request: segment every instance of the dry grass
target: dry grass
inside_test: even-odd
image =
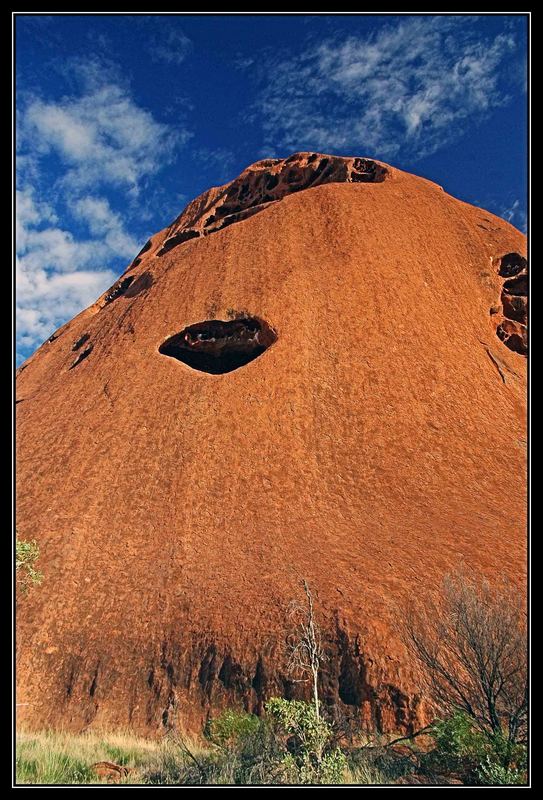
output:
[[[173,757],[175,746],[167,740],[151,740],[139,738],[128,732],[108,732],[93,731],[81,734],[62,732],[45,732],[39,733],[21,732],[17,735],[16,750],[16,784],[105,784],[108,780],[98,778],[91,768],[93,763],[106,760],[132,769],[129,776],[121,781],[125,783],[143,783],[145,773]],[[202,749],[191,743],[196,754]]]
[[[94,762],[108,761],[130,768],[130,774],[118,782],[127,784],[164,785],[196,785],[200,783],[230,785],[240,782],[236,771],[239,766],[234,754],[217,759],[217,749],[202,746],[201,742],[182,738],[205,771],[204,777],[175,737],[152,740],[137,737],[128,732],[91,732],[80,734],[64,732],[18,733],[16,749],[16,785],[99,785],[108,783],[107,778],[98,778],[91,768]],[[386,777],[375,766],[362,764],[347,770],[343,782],[347,784],[376,785],[387,783]],[[255,774],[248,782],[262,783],[261,777]]]

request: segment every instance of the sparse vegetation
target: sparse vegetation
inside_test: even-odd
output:
[[[334,740],[331,726],[321,717],[317,720],[313,703],[272,698],[266,705],[265,715],[258,717],[229,709],[208,724],[206,740],[194,741],[174,731],[158,742],[126,736],[92,733],[79,735],[59,734],[22,735],[18,740],[16,762],[17,784],[107,784],[112,778],[98,776],[91,765],[102,760],[129,767],[128,775],[122,777],[112,775],[117,783],[150,785],[317,785],[322,784],[393,785],[399,783],[446,783],[453,780],[472,785],[521,785],[526,783],[526,751],[521,746],[507,768],[500,755],[464,714],[457,713],[453,717],[438,721],[431,727],[424,745],[388,746],[386,741],[357,747],[339,746]]]
[[[252,714],[236,712],[231,709],[227,709],[218,717],[214,719],[210,719],[206,727],[205,734],[210,741],[219,746],[225,748],[237,747],[246,740],[251,737],[256,735],[261,723],[258,717]]]
[[[312,595],[306,582],[302,581],[307,603],[291,607],[299,622],[289,640],[290,666],[312,685],[312,702],[270,698],[261,717],[228,708],[207,722],[201,742],[195,742],[174,729],[159,743],[119,736],[51,734],[21,736],[17,748],[17,782],[23,784],[79,784],[115,782],[155,785],[284,785],[355,784],[362,785],[410,784],[525,785],[527,781],[525,616],[520,601],[510,586],[491,588],[472,579],[458,576],[446,579],[439,605],[413,609],[406,615],[406,642],[423,666],[427,690],[441,714],[432,724],[407,736],[367,738],[364,744],[347,744],[318,699],[318,676],[325,658]],[[92,766],[98,761],[110,761],[128,770],[103,776]],[[30,547],[30,567],[36,559],[36,551]]]
[[[99,778],[92,768],[93,764],[100,761],[111,761],[134,769],[134,773],[122,782],[138,782],[141,767],[157,757],[164,745],[122,733],[114,734],[87,733],[78,735],[60,732],[20,733],[17,738],[16,753],[16,784],[71,784],[108,783],[107,779]]]
[[[488,737],[475,725],[471,717],[461,710],[457,710],[451,716],[435,722],[431,728],[431,734],[436,746],[423,756],[423,766],[426,771],[442,774],[456,774],[466,783],[476,785],[492,783],[526,783],[527,753],[524,744],[511,745],[504,737],[496,736]]]
[[[226,311],[226,318],[229,320],[235,320],[242,319],[246,318],[250,316],[249,312],[245,309],[241,309],[227,308]]]
[[[492,760],[491,756],[486,756],[485,761],[477,768],[477,775],[479,784],[484,785],[526,785],[526,771],[510,767],[504,767]]]
[[[33,585],[41,583],[43,575],[35,568],[35,563],[39,557],[39,548],[37,544],[34,540],[25,541],[17,537],[16,542],[16,577],[17,583],[20,589],[25,592]]]
[[[504,740],[512,746],[526,742],[528,688],[527,675],[527,644],[526,617],[518,589],[506,583],[493,587],[473,576],[455,575],[445,578],[439,605],[428,601],[416,608],[410,607],[406,617],[406,644],[422,666],[429,694],[437,706],[451,714],[458,710],[471,719],[472,725],[490,740]]]
[[[283,739],[285,752],[280,761],[289,783],[302,784],[329,784],[342,783],[347,773],[347,761],[344,752],[338,747],[333,745],[332,727],[318,714],[318,706],[302,701],[288,701],[281,698],[273,698],[266,705],[266,710]]]
[[[439,603],[426,602],[423,606],[411,607],[406,615],[405,642],[421,666],[428,695],[442,714],[442,719],[435,722],[432,728],[436,748],[433,754],[446,770],[458,772],[469,783],[486,783],[501,776],[504,783],[517,783],[526,777],[527,716],[528,701],[526,616],[522,604],[522,597],[516,588],[504,581],[492,587],[474,575],[458,574],[445,578]]]

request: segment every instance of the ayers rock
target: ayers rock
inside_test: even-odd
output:
[[[327,704],[383,731],[407,730],[425,718],[420,676],[401,643],[402,603],[434,597],[445,574],[465,565],[492,580],[504,573],[521,585],[525,574],[526,318],[527,273],[525,236],[504,220],[449,196],[436,184],[373,160],[298,153],[285,160],[268,159],[252,165],[230,184],[211,189],[189,204],[173,224],[150,240],[114,286],[93,305],[54,333],[20,369],[17,378],[18,530],[21,538],[38,540],[43,583],[18,600],[17,695],[19,723],[31,727],[127,726],[148,733],[176,722],[197,731],[208,716],[229,705],[258,712],[269,695],[309,696],[309,686],[293,682],[286,668],[285,639],[292,627],[286,610],[293,599],[303,600],[300,577],[312,588],[329,655],[320,691]]]

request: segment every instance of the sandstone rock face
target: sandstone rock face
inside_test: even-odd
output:
[[[176,722],[197,731],[208,715],[230,705],[258,712],[273,694],[302,697],[310,687],[294,682],[286,667],[285,639],[291,631],[288,603],[302,597],[300,578],[311,585],[329,656],[321,677],[321,696],[330,707],[369,728],[403,731],[425,719],[420,677],[401,642],[402,604],[435,595],[445,574],[465,564],[491,580],[504,572],[521,585],[525,568],[525,417],[527,272],[525,237],[504,220],[450,197],[435,184],[371,160],[302,153],[288,159],[257,162],[229,185],[210,190],[189,205],[172,226],[152,237],[116,284],[90,307],[54,333],[17,372],[18,534],[39,541],[44,582],[19,600],[17,649],[20,722],[29,727],[128,726],[151,733]]]

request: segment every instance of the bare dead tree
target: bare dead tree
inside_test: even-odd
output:
[[[289,636],[287,641],[289,652],[288,668],[291,673],[306,676],[298,680],[304,681],[312,680],[313,701],[317,719],[321,718],[320,713],[318,691],[318,678],[321,665],[325,658],[322,642],[322,637],[320,628],[316,621],[315,616],[313,598],[307,582],[304,578],[301,582],[306,596],[306,606],[294,600],[290,605],[290,613],[297,621],[296,630]]]
[[[405,620],[404,639],[408,648],[418,659],[431,698],[441,711],[463,710],[483,733],[492,738],[500,735],[512,744],[526,742],[528,697],[527,662],[527,629],[522,594],[504,580],[492,588],[488,582],[461,573],[445,578],[439,603],[429,602],[408,608]]]

